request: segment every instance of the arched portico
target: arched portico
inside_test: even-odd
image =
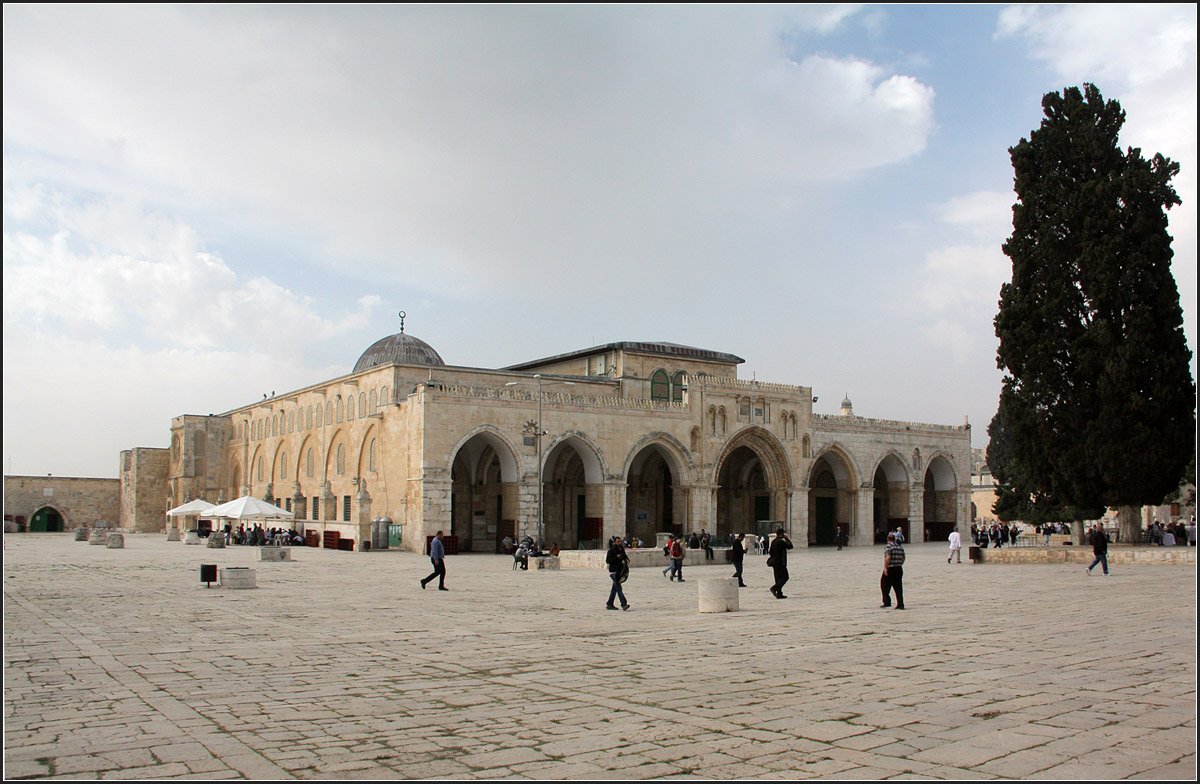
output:
[[[856,492],[858,481],[851,461],[840,449],[827,448],[815,459],[809,472],[808,485],[809,545],[835,545],[839,526],[846,532],[848,544],[861,544],[865,533],[855,527],[857,506]]]
[[[909,476],[902,459],[894,453],[886,455],[879,463],[874,473],[872,485],[873,491],[872,516],[875,544],[886,543],[886,532],[901,529],[907,541],[914,541],[909,519],[910,505]]]
[[[519,488],[519,473],[514,449],[497,431],[484,429],[471,434],[455,448],[451,469],[451,496],[449,533],[457,538],[459,551],[499,552],[499,544],[506,535],[515,538]]]
[[[55,506],[46,505],[41,507],[30,517],[27,530],[31,532],[59,532],[64,530],[65,524],[65,518]]]
[[[644,543],[653,543],[657,532],[671,531],[682,534],[689,518],[687,489],[684,485],[683,449],[665,434],[657,434],[644,440],[634,448],[625,473],[626,478],[625,531],[628,536],[640,538]]]
[[[556,543],[562,549],[592,549],[603,545],[603,524],[605,504],[604,483],[605,470],[598,451],[584,435],[577,433],[566,433],[550,445],[545,453],[543,471],[543,507],[542,538],[547,547]]]
[[[713,527],[715,535],[724,536],[734,533],[766,533],[766,523],[785,521],[790,527],[788,495],[791,489],[791,472],[784,450],[776,438],[763,428],[755,426],[745,429],[734,436],[726,446],[716,464],[715,489],[716,522]]]
[[[926,540],[945,541],[956,524],[957,518],[957,482],[952,463],[941,454],[930,459],[924,477],[924,494],[923,498],[924,518],[924,528],[927,533]]]

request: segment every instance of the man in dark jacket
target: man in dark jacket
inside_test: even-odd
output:
[[[622,583],[628,576],[628,566],[629,560],[620,538],[614,537],[610,545],[606,558],[612,584],[606,608],[610,610],[616,610],[614,599],[620,598],[621,610],[629,610],[629,605],[622,591]]]
[[[1086,571],[1090,575],[1092,570],[1098,563],[1102,565],[1105,576],[1109,575],[1107,556],[1108,537],[1098,523],[1096,523],[1089,534],[1095,558]]]
[[[897,540],[894,534],[889,534],[884,556],[883,569],[881,580],[881,588],[883,599],[882,608],[891,607],[891,594],[894,590],[896,598],[896,609],[901,610],[905,609],[903,593],[903,564],[905,560],[905,554],[902,546]]]
[[[739,587],[747,587],[742,579],[745,551],[743,543],[746,534],[738,534],[733,540],[731,546],[731,560],[735,568],[735,573],[733,576],[737,579]]]
[[[769,547],[769,563],[774,573],[774,584],[769,590],[778,600],[787,598],[782,592],[783,585],[788,581],[789,577],[787,566],[787,553],[793,546],[786,534],[781,527],[777,532]]]

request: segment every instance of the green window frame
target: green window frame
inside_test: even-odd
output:
[[[666,372],[660,369],[655,371],[651,377],[651,400],[670,400],[670,380]]]

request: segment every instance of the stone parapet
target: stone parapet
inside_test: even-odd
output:
[[[981,550],[979,563],[990,564],[1064,564],[1088,566],[1096,558],[1090,546],[1051,546],[1047,547],[1024,547]],[[1154,547],[1110,545],[1107,556],[1110,566],[1124,564],[1177,566],[1196,564],[1196,547]]]
[[[561,569],[580,568],[607,569],[606,550],[562,550],[558,558]],[[663,555],[661,549],[642,548],[644,549],[626,549],[630,568],[655,567],[663,569],[669,565],[669,559]],[[729,548],[714,548],[714,559],[706,559],[703,550],[684,550],[683,566],[722,565],[729,563],[725,554]]]

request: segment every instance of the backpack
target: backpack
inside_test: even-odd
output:
[[[675,540],[671,545],[671,558],[682,558],[683,556],[682,548],[681,544],[679,540]]]

